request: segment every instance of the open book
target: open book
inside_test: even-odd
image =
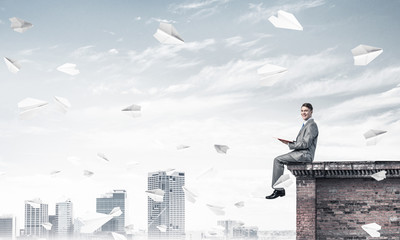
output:
[[[282,142],[286,144],[289,143],[293,143],[293,141],[279,138],[275,138]]]

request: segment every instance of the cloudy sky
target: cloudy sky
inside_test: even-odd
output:
[[[242,220],[248,226],[257,226],[262,230],[295,230],[295,186],[290,187],[285,198],[269,201],[259,198],[271,193],[270,184],[273,157],[288,152],[288,148],[272,137],[295,139],[302,122],[299,108],[304,101],[314,104],[314,118],[320,130],[315,161],[378,160],[399,160],[400,154],[397,148],[400,143],[400,50],[398,43],[400,28],[400,1],[344,0],[263,1],[221,0],[189,1],[104,1],[0,0],[1,56],[16,60],[22,68],[17,74],[11,73],[3,62],[0,72],[0,182],[0,214],[12,213],[18,216],[19,227],[23,228],[24,200],[40,198],[49,205],[50,213],[54,213],[55,203],[69,197],[74,203],[76,218],[88,211],[95,211],[95,198],[114,189],[127,189],[130,207],[128,223],[134,224],[136,229],[147,229],[147,172],[173,168],[186,173],[186,186],[200,195],[197,204],[186,203],[186,230],[209,229],[220,219]],[[153,36],[161,21],[172,23],[185,41],[184,45],[162,45]],[[360,44],[382,48],[384,52],[367,66],[354,66],[351,49]],[[275,28],[267,19],[282,9],[294,14],[305,30],[299,31]],[[256,70],[266,64],[278,65],[288,69],[287,73],[272,86],[264,86]],[[18,102],[28,97],[50,102],[39,114],[27,119],[19,117]],[[18,17],[35,25],[23,34],[10,29],[10,17]],[[386,130],[375,145],[367,146],[363,134],[370,129]],[[65,63],[75,63],[81,74],[70,76],[55,69]],[[66,114],[59,112],[53,96],[67,98],[72,106]],[[141,117],[134,118],[120,111],[133,103],[142,106]],[[226,206],[226,216],[216,216],[205,207],[205,203]],[[226,155],[217,153],[213,144],[224,144],[230,147]],[[233,205],[236,201],[245,201],[246,207],[237,210]],[[84,168],[95,173],[90,179],[82,175]],[[197,177],[212,167],[215,173]],[[104,153],[110,161],[99,159],[97,153]],[[191,146],[183,151],[175,148],[182,144]],[[62,171],[54,177],[49,173],[56,170]],[[128,164],[134,161],[139,163],[134,166]]]

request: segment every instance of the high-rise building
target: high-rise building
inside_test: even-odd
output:
[[[15,217],[11,215],[3,215],[5,216],[0,216],[0,239],[3,240],[10,240],[15,239],[16,235],[16,224]]]
[[[73,205],[71,201],[67,200],[68,201],[56,203],[56,220],[54,228],[55,226],[55,232],[56,236],[61,237],[67,237],[72,235],[73,231]]]
[[[125,190],[113,190],[113,192],[106,194],[100,198],[96,198],[96,212],[105,214],[109,214],[115,207],[120,207],[122,214],[119,216],[112,219],[105,224],[101,227],[101,231],[114,232],[121,233],[125,233],[124,229],[125,225],[126,207],[126,202],[127,194]]]
[[[36,199],[34,200],[29,200],[25,201],[25,216],[24,233],[26,236],[30,236],[43,237],[47,236],[48,230],[45,229],[41,224],[49,222],[48,207],[48,205],[43,203],[40,199]]]
[[[148,239],[172,239],[176,240],[181,239],[185,239],[185,196],[182,188],[185,184],[185,176],[184,172],[178,172],[176,171],[171,174],[165,171],[160,171],[156,172],[148,173],[148,190],[160,189],[164,191],[163,202],[155,201],[149,197],[148,200]]]

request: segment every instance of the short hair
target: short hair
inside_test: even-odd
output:
[[[303,103],[301,107],[306,107],[312,111],[313,111],[313,107],[311,103]]]

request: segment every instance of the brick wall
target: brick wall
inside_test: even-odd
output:
[[[288,169],[297,177],[297,223],[296,232],[297,240],[303,240],[364,239],[379,239],[400,240],[400,162],[369,161],[367,162],[319,162],[289,165]],[[382,237],[372,238],[360,226],[370,223],[377,223],[383,228],[379,231]],[[381,181],[376,181],[370,175],[382,170],[387,171],[387,178]]]
[[[379,182],[371,178],[365,179],[317,179],[316,184],[316,190],[317,194],[316,203],[316,231],[317,239],[396,239],[400,239],[400,179],[387,179]],[[381,238],[371,238],[361,227],[362,225],[376,222],[383,228],[379,231],[381,234]]]

